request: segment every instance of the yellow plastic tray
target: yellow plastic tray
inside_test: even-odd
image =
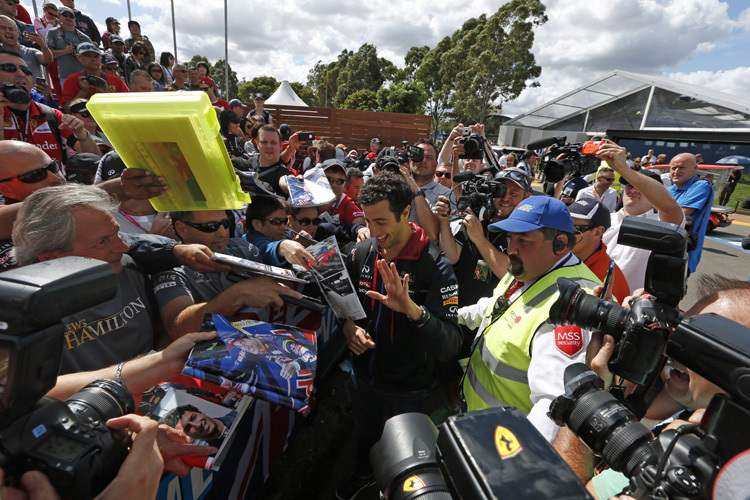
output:
[[[144,169],[164,177],[170,188],[166,193],[150,200],[157,211],[182,211],[240,209],[250,201],[250,196],[242,191],[220,134],[217,116],[206,94],[202,92],[147,92],[143,93],[99,93],[92,96],[87,108],[128,167]]]

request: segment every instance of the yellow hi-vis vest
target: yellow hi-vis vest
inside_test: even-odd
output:
[[[550,309],[560,295],[555,281],[560,277],[568,278],[581,285],[582,289],[589,293],[602,282],[582,262],[572,266],[561,267],[550,272],[534,283],[517,298],[499,318],[488,322],[472,353],[462,387],[469,411],[491,407],[514,406],[528,413],[532,407],[527,373],[530,362],[533,339],[538,328],[548,320]],[[515,279],[507,273],[495,290],[492,302],[485,314],[485,318],[491,318],[496,301],[504,295]]]

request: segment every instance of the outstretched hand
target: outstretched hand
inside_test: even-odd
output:
[[[369,297],[380,301],[389,308],[394,311],[404,313],[413,320],[419,319],[422,315],[421,308],[414,303],[409,296],[409,276],[407,273],[402,280],[399,276],[395,263],[389,263],[382,259],[377,262],[378,272],[379,272],[386,290],[386,295],[373,291],[369,291],[365,294]]]

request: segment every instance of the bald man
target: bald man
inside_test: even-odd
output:
[[[670,178],[673,184],[668,190],[679,204],[686,217],[693,217],[693,222],[691,233],[697,235],[697,247],[689,252],[689,272],[694,273],[700,260],[708,221],[710,214],[713,197],[713,187],[710,182],[698,178],[696,173],[697,163],[695,156],[689,153],[680,153],[670,160]]]

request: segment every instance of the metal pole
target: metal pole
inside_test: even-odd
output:
[[[132,19],[131,11],[130,0],[127,0],[128,16],[130,22]]]
[[[178,60],[177,50],[176,33],[175,15],[174,8],[174,0],[171,0],[171,5],[172,25],[173,37],[174,51],[175,65]]]
[[[228,17],[227,0],[224,0],[225,28],[225,79],[226,99],[230,101],[229,90],[229,74],[228,51]]]
[[[36,0],[32,0],[33,9],[35,18],[39,18],[37,7]]]

